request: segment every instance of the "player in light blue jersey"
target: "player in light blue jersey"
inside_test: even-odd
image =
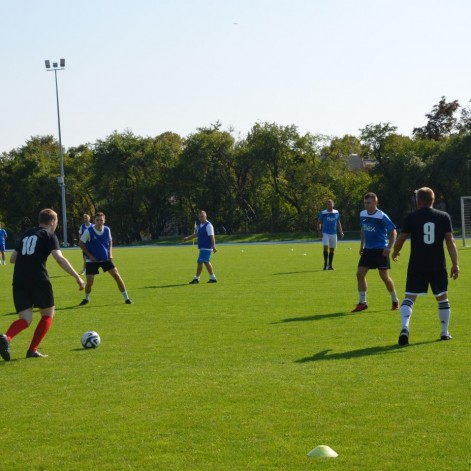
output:
[[[321,234],[323,246],[324,267],[323,270],[334,270],[332,263],[335,249],[337,245],[337,229],[339,232],[342,239],[344,235],[340,220],[340,214],[338,210],[334,209],[334,203],[332,199],[328,199],[327,202],[327,209],[322,210],[319,215],[317,223],[318,232]]]
[[[399,305],[394,283],[389,274],[390,264],[390,260],[389,256],[396,239],[397,234],[395,226],[387,215],[377,208],[378,200],[376,193],[369,192],[364,195],[365,210],[361,211],[360,215],[361,229],[360,258],[357,271],[357,278],[359,297],[359,302],[352,312],[365,311],[368,307],[366,296],[367,289],[366,274],[371,269],[378,269],[381,278],[391,296],[392,302],[392,310],[399,310]]]

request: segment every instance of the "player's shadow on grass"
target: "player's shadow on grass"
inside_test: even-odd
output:
[[[358,313],[352,313],[343,311],[345,312],[340,312],[324,314],[308,315],[310,316],[298,317],[286,318],[281,320],[277,322],[273,322],[273,324],[278,324],[294,322],[317,321],[332,318],[336,318],[348,316],[353,315]]]
[[[187,286],[190,284],[188,283],[183,283],[179,284],[163,285],[145,286],[139,289],[156,289],[171,288],[176,287]]]
[[[299,271],[285,272],[274,273],[270,274],[273,276],[286,275],[298,274],[303,273],[311,273],[319,271],[323,271],[321,270],[303,270]]]
[[[72,310],[70,309],[75,309],[80,306],[78,304],[76,305],[65,307],[55,307],[55,312],[61,311]],[[4,316],[19,315],[15,312],[9,312],[2,315]],[[33,313],[33,315],[39,314],[39,310],[36,308],[34,308]]]
[[[295,360],[295,363],[304,363],[328,360],[350,359],[393,353],[421,345],[435,343],[436,340],[433,341],[416,343],[411,345],[404,346],[396,345],[378,346],[338,353],[328,353],[332,350],[328,349],[319,352],[312,356]]]

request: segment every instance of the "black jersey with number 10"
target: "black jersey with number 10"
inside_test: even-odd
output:
[[[14,248],[18,254],[16,260],[13,278],[13,282],[22,282],[32,280],[38,280],[49,279],[48,273],[46,267],[46,261],[52,250],[60,250],[59,242],[56,235],[52,234],[42,227],[38,227],[27,230],[17,242]]]

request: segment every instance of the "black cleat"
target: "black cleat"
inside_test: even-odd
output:
[[[328,266],[327,270],[334,270],[333,266],[329,265],[331,266]]]
[[[199,280],[196,278],[195,278],[188,283],[190,284],[199,284]]]
[[[215,279],[210,279],[209,278],[208,283],[217,283],[217,280]]]
[[[128,299],[125,300],[125,304],[133,304],[133,301],[132,300],[128,298]]]
[[[28,350],[26,354],[26,358],[44,358],[48,357],[48,355],[40,353],[39,351],[34,351]]]
[[[3,359],[5,361],[10,361],[10,353],[9,346],[10,342],[9,342],[7,337],[5,334],[0,336],[0,355]]]
[[[89,302],[89,300],[85,299],[83,299],[79,305],[79,306],[83,306],[88,304]]]
[[[449,340],[453,339],[452,338],[452,336],[448,334],[443,334],[440,336],[440,340],[444,341]]]
[[[409,343],[409,331],[405,328],[401,330],[400,335],[398,340],[398,344],[401,345],[408,345]]]

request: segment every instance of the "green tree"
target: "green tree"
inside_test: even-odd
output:
[[[415,128],[413,130],[413,135],[420,139],[441,140],[458,131],[458,120],[455,115],[455,113],[460,106],[458,100],[447,102],[445,97],[443,95],[439,103],[433,107],[431,112],[425,115],[428,119],[426,126]]]
[[[325,172],[319,154],[323,137],[309,134],[300,135],[295,126],[282,126],[272,123],[257,123],[251,130],[242,145],[243,151],[240,155],[239,168],[244,169],[245,180],[251,185],[246,192],[251,206],[257,215],[256,226],[258,230],[279,231],[306,230],[313,229],[319,208],[318,201],[324,201],[330,193],[328,186],[328,177]]]
[[[195,133],[189,135],[185,141],[179,162],[174,171],[175,194],[179,202],[181,226],[187,231],[193,227],[198,209],[206,210],[217,231],[232,230],[236,223],[236,215],[237,201],[235,195],[235,178],[234,171],[235,141],[229,132],[219,130],[221,124],[217,123],[209,128],[201,128]]]
[[[460,133],[471,133],[471,100],[468,104],[468,107],[463,107],[461,110],[461,115],[460,120],[458,124],[458,129]]]
[[[132,132],[127,131],[121,134],[115,132],[106,139],[95,144],[92,170],[91,185],[94,190],[93,198],[97,210],[104,211],[119,241],[127,243],[141,239],[141,231],[148,231],[156,237],[161,233],[171,213],[172,197],[167,180],[170,176],[171,169],[176,165],[182,142],[178,135],[169,133],[153,138],[136,137]]]
[[[18,235],[28,227],[37,224],[37,218],[39,211],[45,207],[51,207],[61,216],[61,194],[57,179],[60,173],[59,168],[59,151],[57,141],[51,136],[35,136],[26,141],[25,145],[8,153],[3,153],[1,161],[0,192],[2,214],[8,229]],[[58,235],[61,230],[62,222],[60,217]],[[64,162],[68,155],[64,154]]]

